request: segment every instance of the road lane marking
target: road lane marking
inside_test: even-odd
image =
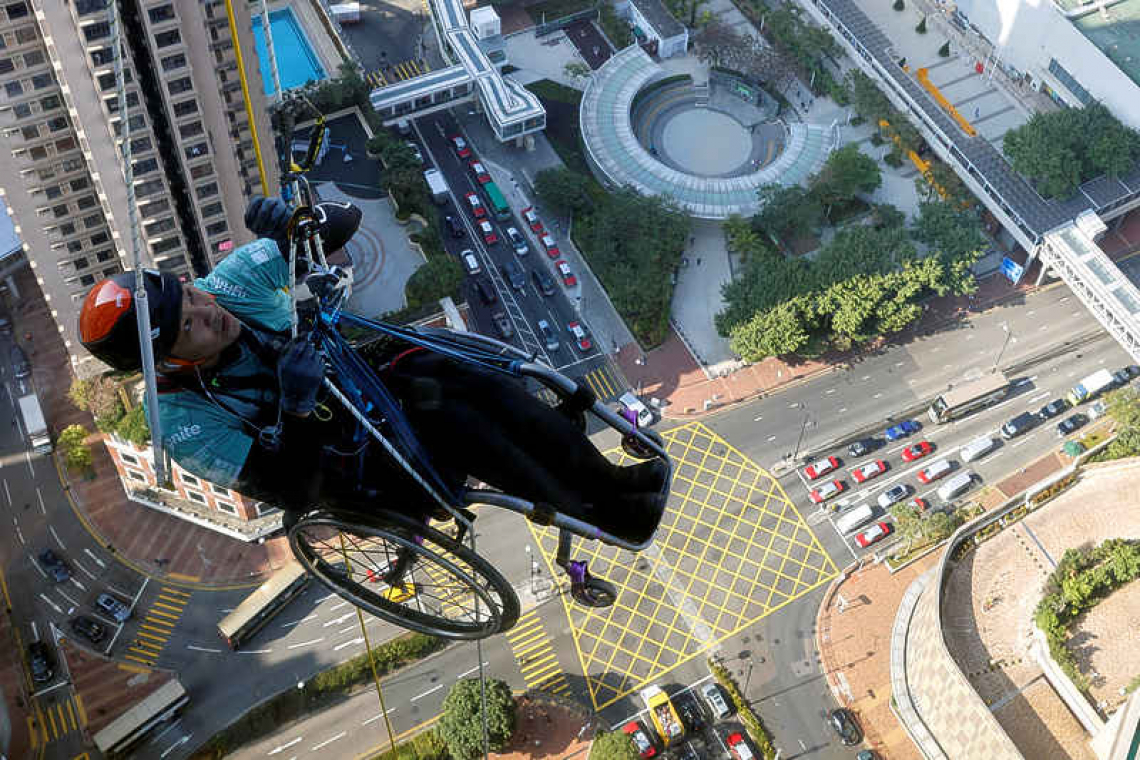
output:
[[[93,580],[97,580],[97,576],[87,569],[82,563],[75,559],[75,564],[85,573]]]
[[[376,715],[370,718],[363,721],[361,725],[364,726],[376,721],[382,718],[385,714],[389,714],[394,711],[395,707],[391,708],[388,708],[385,713]]]
[[[311,620],[315,619],[320,616],[316,613],[313,613],[307,617],[302,619],[289,622],[282,624],[281,627],[284,628],[292,627]]]
[[[457,678],[462,678],[474,672],[479,669],[478,665],[458,675]],[[489,662],[485,661],[484,660],[483,665],[485,667],[489,665]]]
[[[287,649],[294,649],[322,642],[324,640],[322,636],[321,638],[299,643],[288,645]]]
[[[49,531],[55,539],[61,548],[66,551],[66,547],[55,530],[53,526],[49,526]]]
[[[82,591],[86,591],[85,587],[73,576],[68,579]]]
[[[40,592],[39,596],[50,606],[59,614],[63,615],[63,611],[52,601],[44,594]]]
[[[86,554],[102,568],[106,567],[105,563],[96,556],[89,548],[85,548],[84,550]]]
[[[312,747],[312,751],[316,751],[347,735],[347,731],[343,731],[338,734],[327,740]]]
[[[42,514],[46,516],[46,509],[42,494],[39,487],[37,485],[36,492],[40,508]]]
[[[272,755],[276,754],[295,745],[303,740],[303,736],[300,736],[285,744],[281,745],[270,751],[266,754]]]
[[[160,754],[160,758],[165,758],[168,754],[182,745],[188,742],[192,735],[192,734],[182,737]]]
[[[272,649],[250,650],[239,649],[234,651],[238,654],[268,654],[272,652]]]
[[[195,651],[213,653],[221,653],[221,649],[201,647],[194,645],[187,645],[187,649]]]
[[[409,701],[414,702],[439,690],[443,688],[443,684],[441,683],[425,692],[416,696],[412,697]]]
[[[362,644],[365,640],[361,637],[358,637],[337,645],[333,647],[333,651],[338,651],[343,648],[354,645]]]
[[[10,493],[6,479],[4,479],[3,482],[5,494],[8,502],[9,506],[12,506],[12,501]]]

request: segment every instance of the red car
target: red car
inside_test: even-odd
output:
[[[489,221],[484,220],[478,223],[478,226],[486,244],[491,245],[497,243],[499,239],[493,227]]]
[[[840,493],[845,489],[844,483],[838,479],[830,482],[824,483],[810,492],[809,497],[814,503],[819,504]]]
[[[856,543],[861,547],[865,548],[889,535],[892,531],[890,524],[883,522],[879,522],[868,529],[860,533],[855,536]]]
[[[481,162],[473,161],[469,165],[471,170],[475,176],[476,180],[481,184],[486,184],[491,182],[491,177]]]
[[[921,483],[928,484],[945,476],[951,472],[953,468],[945,458],[932,463],[917,473],[917,478]]]
[[[874,460],[851,472],[853,478],[859,483],[865,482],[881,474],[887,470],[887,464],[882,460]]]
[[[580,350],[584,352],[591,350],[592,344],[586,332],[579,322],[574,321],[567,324],[567,328],[575,340]]]
[[[754,756],[752,752],[741,733],[737,732],[728,736],[725,742],[732,755],[735,760],[753,760]]]
[[[568,264],[564,260],[560,260],[555,263],[556,270],[562,278],[565,287],[574,287],[577,283],[576,277],[572,272]]]
[[[449,138],[458,157],[462,159],[468,158],[472,155],[469,147],[465,140],[462,136],[456,135]]]
[[[541,234],[543,231],[543,224],[532,207],[527,207],[521,211],[524,220],[531,230],[537,234]]]
[[[548,234],[543,234],[540,238],[540,240],[549,257],[553,259],[556,259],[560,257],[560,252],[552,236]]]
[[[656,754],[656,749],[650,740],[647,734],[638,721],[633,720],[623,726],[623,732],[630,735],[637,750],[641,758],[647,760]]]
[[[924,499],[916,497],[908,501],[907,505],[916,509],[920,512],[926,512],[929,508],[929,503]]]
[[[475,193],[467,193],[465,196],[471,208],[473,214],[476,219],[480,219],[486,216],[486,212],[481,200],[479,198]]]
[[[813,480],[836,469],[839,465],[838,459],[834,456],[830,456],[809,465],[804,470],[804,474],[809,480]]]
[[[901,455],[904,460],[909,462],[914,461],[923,457],[930,453],[933,449],[932,445],[926,441],[922,441],[907,447],[903,450]]]

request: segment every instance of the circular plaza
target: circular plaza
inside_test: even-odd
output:
[[[588,160],[597,176],[611,186],[630,186],[642,194],[669,196],[693,217],[723,220],[732,214],[751,215],[759,209],[757,190],[767,184],[797,185],[817,171],[837,142],[835,129],[807,124],[787,124],[776,118],[776,105],[765,95],[750,92],[747,99],[714,83],[695,84],[688,75],[670,76],[636,45],[615,54],[596,72],[583,95],[579,119]]]

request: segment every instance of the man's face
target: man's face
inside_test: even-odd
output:
[[[183,295],[178,336],[170,351],[172,357],[209,366],[215,362],[223,350],[235,342],[240,334],[241,324],[234,316],[217,304],[214,296],[186,283],[183,287]]]

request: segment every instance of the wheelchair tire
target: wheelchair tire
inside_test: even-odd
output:
[[[462,640],[480,639],[511,628],[519,617],[519,601],[510,584],[491,564],[446,533],[400,513],[380,510],[367,514],[318,511],[304,515],[289,530],[290,547],[298,561],[325,587],[371,614],[408,629],[443,638]],[[455,522],[443,527],[455,531]]]
[[[573,599],[584,606],[596,608],[605,608],[613,605],[616,600],[618,593],[617,587],[605,580],[595,577],[591,577],[581,584],[572,584],[570,593]]]
[[[654,451],[644,446],[635,436],[623,436],[621,442],[621,447],[626,454],[631,457],[640,460],[647,460],[655,458],[657,455]],[[644,429],[640,429],[638,432],[645,436],[655,444],[663,449],[666,447],[661,436],[655,431]]]

